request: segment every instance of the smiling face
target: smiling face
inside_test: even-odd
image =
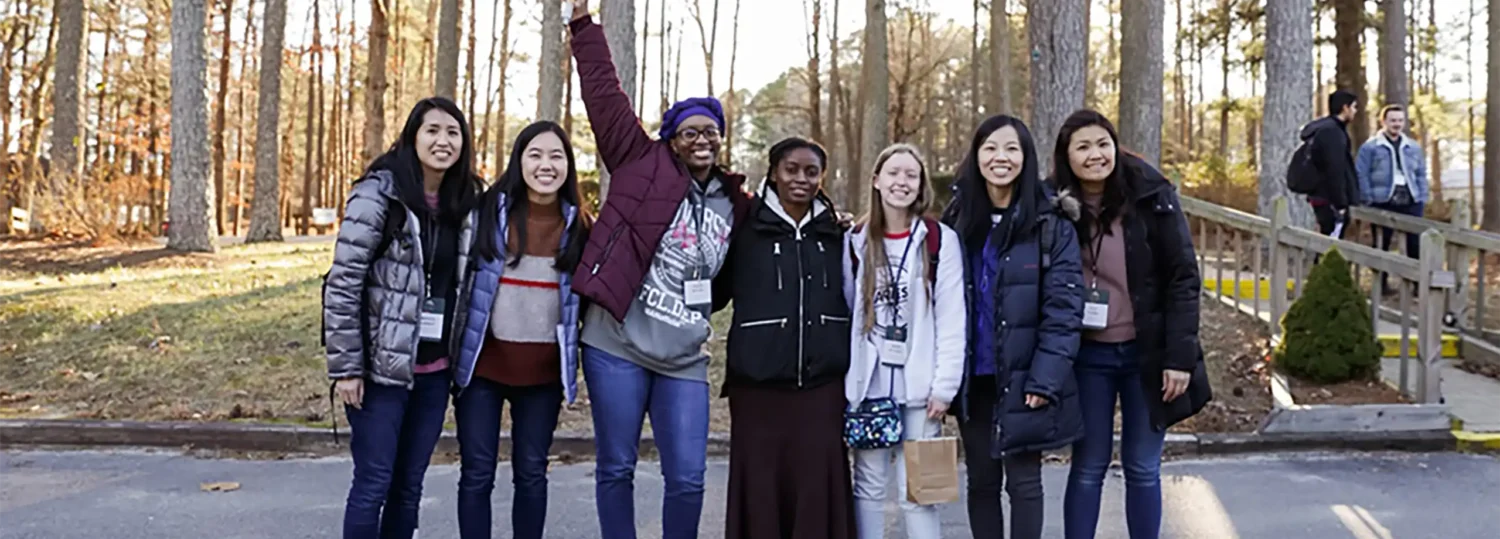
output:
[[[1071,135],[1067,149],[1070,167],[1074,175],[1082,182],[1104,182],[1114,171],[1117,152],[1114,141],[1106,129],[1100,126],[1091,125],[1080,129]]]
[[[678,126],[670,142],[673,151],[694,175],[704,173],[715,164],[721,143],[721,135],[717,123],[713,118],[703,115],[694,115],[682,121]]]
[[[805,206],[810,204],[818,191],[822,180],[823,168],[822,160],[810,148],[797,148],[787,153],[777,166],[773,173],[778,196],[786,205]]]
[[[1018,132],[1013,126],[1007,125],[991,133],[983,142],[977,151],[976,158],[981,174],[989,185],[999,187],[1010,187],[1019,176],[1024,166],[1024,155]]]
[[[567,150],[561,139],[554,133],[548,131],[539,134],[531,140],[523,151],[521,162],[522,176],[532,200],[541,203],[545,203],[555,200],[566,179],[568,171],[568,161]]]
[[[1388,136],[1395,137],[1401,135],[1405,127],[1407,118],[1405,112],[1401,110],[1391,110],[1386,112],[1382,122],[1385,131]]]
[[[922,166],[915,156],[905,152],[899,152],[892,155],[876,172],[874,188],[880,193],[883,203],[894,208],[910,208],[921,194]]]
[[[415,137],[415,144],[418,158],[424,167],[433,172],[444,172],[458,162],[463,146],[463,132],[458,120],[440,109],[431,109],[423,115],[423,122]]]

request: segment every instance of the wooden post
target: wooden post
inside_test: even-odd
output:
[[[1272,270],[1270,291],[1271,301],[1270,330],[1274,340],[1282,334],[1280,322],[1288,307],[1286,284],[1288,277],[1287,253],[1280,241],[1281,231],[1290,225],[1289,203],[1284,196],[1278,196],[1273,203],[1273,213],[1268,240]]]
[[[1463,316],[1468,306],[1469,268],[1471,259],[1477,250],[1467,246],[1457,245],[1447,254],[1448,268],[1455,276],[1455,286],[1447,291],[1445,313],[1453,315],[1457,327],[1464,327]],[[1450,215],[1450,224],[1456,228],[1467,229],[1471,220],[1472,208],[1466,199],[1460,198],[1452,201],[1454,205]],[[1482,328],[1480,321],[1475,319],[1474,328]],[[1480,256],[1484,256],[1481,250]]]
[[[1435,279],[1437,273],[1445,273],[1443,265],[1446,240],[1440,232],[1430,229],[1421,235],[1419,269],[1418,305],[1419,309],[1418,327],[1419,337],[1418,348],[1422,366],[1418,373],[1418,401],[1422,403],[1437,403],[1441,401],[1441,377],[1442,323],[1441,319],[1443,306],[1438,285],[1452,284],[1442,282],[1452,278],[1452,273],[1447,273],[1447,279]]]

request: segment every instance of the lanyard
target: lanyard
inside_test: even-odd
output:
[[[436,219],[428,218],[426,229],[421,230],[424,269],[427,298],[432,296],[431,283],[433,279],[432,275],[439,243],[442,235],[442,228]],[[428,241],[429,231],[432,239]]]
[[[1092,237],[1089,238],[1088,253],[1089,274],[1091,275],[1091,281],[1090,288],[1098,288],[1098,273],[1099,259],[1105,239],[1105,235],[1108,230],[1112,229],[1112,224],[1103,223],[1099,218],[1099,214],[1095,214],[1094,225],[1092,232]]]
[[[889,279],[887,284],[890,291],[891,303],[889,311],[891,315],[891,322],[893,326],[898,324],[900,303],[904,301],[899,294],[900,282],[899,277],[905,274],[905,265],[913,243],[914,234],[909,232],[905,246],[898,266],[892,267],[887,258],[886,265]]]

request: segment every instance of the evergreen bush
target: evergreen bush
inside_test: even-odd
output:
[[[1352,277],[1348,262],[1337,249],[1330,249],[1310,273],[1301,297],[1296,300],[1282,319],[1282,340],[1273,353],[1273,361],[1284,372],[1304,380],[1317,383],[1335,383],[1374,376],[1378,373],[1382,351],[1373,332],[1368,301],[1360,291]]]

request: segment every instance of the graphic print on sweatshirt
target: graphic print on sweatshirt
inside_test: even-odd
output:
[[[727,213],[722,213],[709,206],[718,201],[705,201],[696,193],[692,193],[678,208],[671,226],[663,237],[637,298],[647,316],[676,328],[690,327],[702,323],[705,318],[706,307],[699,309],[690,308],[685,301],[685,281],[692,279],[695,268],[702,267],[701,279],[712,279],[717,273],[727,254],[731,225]]]
[[[873,331],[875,338],[884,335],[888,326],[894,325],[898,327],[908,324],[911,294],[909,272],[918,265],[917,257],[926,254],[917,252],[921,246],[913,242],[908,249],[908,241],[911,237],[910,232],[902,235],[886,235],[884,241],[888,261],[885,267],[876,268],[878,277],[872,304],[876,317]],[[889,279],[894,272],[897,283],[896,287],[890,286]],[[903,267],[903,250],[907,251]]]

